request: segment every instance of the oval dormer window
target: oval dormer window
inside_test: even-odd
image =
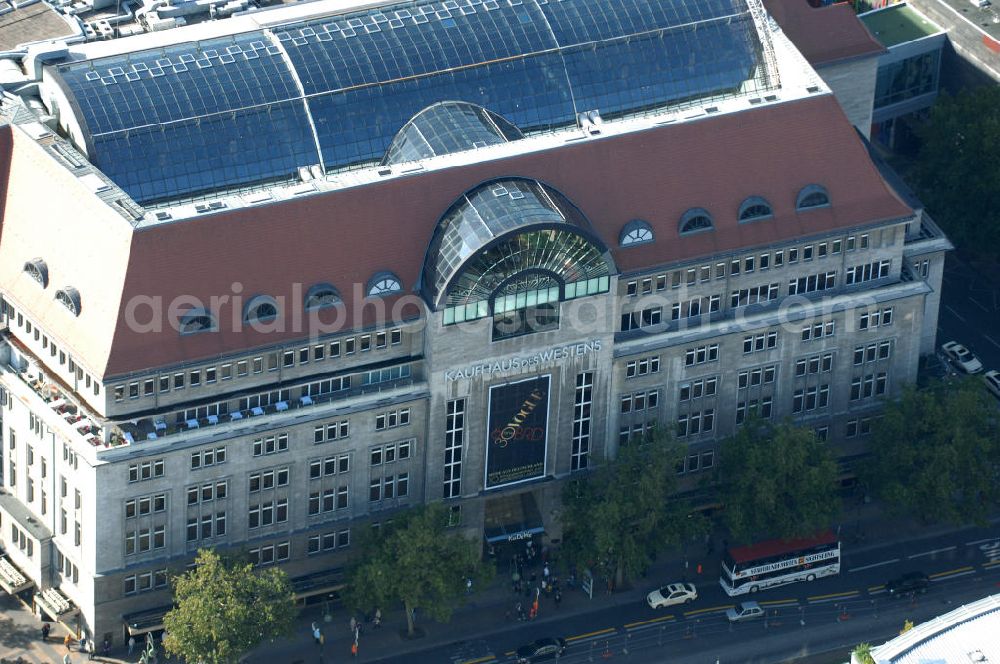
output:
[[[816,184],[811,184],[803,188],[799,193],[797,197],[796,206],[796,210],[803,210],[829,206],[830,202],[829,196],[825,188]]]
[[[645,221],[638,219],[634,219],[625,224],[622,229],[619,236],[619,243],[621,247],[630,247],[653,242],[654,236],[651,226]]]
[[[23,271],[30,276],[44,288],[48,286],[48,270],[45,261],[40,258],[36,258],[28,261],[24,264]]]
[[[55,299],[64,306],[75,316],[79,316],[81,311],[81,305],[79,292],[74,287],[66,287],[55,292]]]
[[[680,235],[689,235],[706,231],[711,231],[714,227],[714,223],[712,218],[708,211],[702,208],[691,208],[684,213],[681,218],[679,224],[679,231]]]
[[[278,308],[277,303],[273,297],[266,295],[259,295],[250,299],[247,304],[244,311],[244,322],[248,323],[261,322],[270,322],[277,318],[278,314]]]
[[[211,313],[204,309],[194,309],[187,312],[179,321],[179,330],[180,334],[185,335],[195,334],[203,332],[212,332],[217,330],[215,320]]]
[[[312,286],[306,293],[304,302],[306,310],[314,310],[334,306],[341,302],[342,300],[337,289],[329,283],[320,283]]]
[[[367,292],[369,297],[383,297],[400,292],[402,289],[400,280],[394,274],[387,272],[382,272],[375,275],[369,282]]]

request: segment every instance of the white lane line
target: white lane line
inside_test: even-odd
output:
[[[985,543],[990,542],[996,542],[1000,538],[996,537],[989,538],[978,540],[967,542],[964,544],[967,546],[974,546]]]
[[[900,561],[899,557],[894,559],[888,560],[863,566],[850,569],[849,572],[853,573],[854,572],[870,569],[899,562]]]
[[[1000,347],[1000,343],[999,343],[988,335],[984,334],[983,333],[984,338],[985,338],[991,343],[995,346]]]
[[[911,555],[906,558],[911,559],[920,557],[927,556],[950,551],[954,550],[958,547],[955,545],[943,548],[921,553]]]
[[[970,296],[968,300],[985,312],[989,313],[990,311],[988,308]]]
[[[946,309],[953,315],[958,319],[963,322],[967,322],[966,319],[959,314],[953,309],[949,306],[945,305],[944,309]]]

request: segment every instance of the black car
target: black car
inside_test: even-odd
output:
[[[912,572],[901,576],[888,582],[885,587],[888,594],[892,596],[901,596],[911,594],[926,592],[930,582],[929,578],[924,572]]]
[[[553,659],[558,655],[562,655],[566,648],[566,641],[562,638],[542,638],[531,643],[520,647],[516,651],[518,664],[531,664],[542,661]]]

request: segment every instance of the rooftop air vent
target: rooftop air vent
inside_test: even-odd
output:
[[[705,110],[706,113],[711,114],[719,112],[719,108],[717,106],[714,106],[710,107],[706,107]]]
[[[981,650],[977,650],[967,653],[970,662],[979,663],[986,663],[989,661],[988,659]]]
[[[221,201],[211,201],[213,202],[197,204],[195,208],[198,213],[203,213],[207,212],[214,211],[226,208],[226,204]]]
[[[377,170],[379,176],[387,176],[392,174],[392,168],[390,167],[382,167]]]
[[[592,135],[596,135],[601,133],[601,127],[603,121],[598,110],[591,110],[582,112],[577,115],[578,124],[585,133]]]
[[[73,169],[78,169],[84,167],[85,163],[75,154],[64,146],[55,142],[51,147],[51,148],[57,155]]]
[[[156,220],[161,221],[165,221],[171,219],[172,215],[168,212],[164,211],[159,211],[155,213]]]
[[[762,103],[762,99],[759,97],[754,97],[749,99],[749,103],[752,105],[758,105]]]
[[[820,90],[819,86],[817,86],[813,85],[806,88],[807,92],[812,93],[810,94],[815,93],[819,91]]]
[[[772,102],[777,100],[778,99],[777,95],[766,95],[764,98],[765,101]]]

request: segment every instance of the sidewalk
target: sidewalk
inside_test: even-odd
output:
[[[490,588],[472,596],[465,605],[457,609],[449,623],[443,624],[418,619],[417,626],[424,631],[424,637],[408,640],[402,637],[406,625],[402,611],[383,611],[383,626],[376,630],[369,623],[363,626],[357,662],[369,662],[452,643],[472,642],[516,627],[517,620],[507,615],[520,600],[526,611],[531,601],[513,594],[505,570],[498,570],[497,576]],[[331,613],[326,623],[320,609],[308,610],[301,615],[296,633],[293,637],[257,648],[245,661],[249,664],[268,664],[275,662],[306,664],[351,660],[350,612],[341,607]],[[565,616],[587,613],[605,608],[642,602],[649,591],[658,584],[683,579],[685,575],[685,553],[678,550],[661,555],[642,580],[609,596],[604,589],[595,586],[593,599],[589,599],[579,588],[567,588],[563,579],[561,606],[557,608],[551,596],[541,595],[539,616],[534,622],[543,624]],[[926,527],[911,519],[894,519],[885,517],[876,503],[855,505],[847,498],[848,507],[841,516],[840,536],[847,554],[862,552],[920,536],[930,537],[960,530],[948,525]],[[716,532],[713,538],[714,552],[707,555],[704,544],[689,546],[687,553],[687,579],[700,584],[717,584],[721,550],[722,533]],[[322,648],[314,643],[310,629],[313,620],[321,627],[325,642]],[[698,563],[704,568],[701,577],[696,572]],[[531,569],[541,575],[539,562]]]

